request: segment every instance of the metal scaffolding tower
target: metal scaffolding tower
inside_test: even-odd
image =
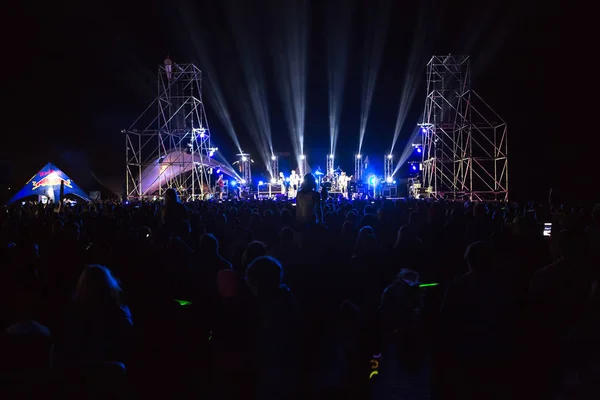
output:
[[[386,182],[393,180],[394,168],[393,159],[393,155],[391,154],[387,154],[389,155],[384,156],[384,178]]]
[[[141,198],[152,195],[162,196],[167,188],[175,188],[183,199],[188,200],[203,197],[211,192],[210,173],[212,147],[210,133],[202,98],[202,72],[193,64],[175,64],[168,57],[164,64],[158,67],[157,97],[127,130],[122,131],[126,136],[126,198]]]
[[[300,178],[303,179],[305,174],[308,172],[308,168],[306,156],[304,155],[300,155],[299,160],[299,167],[298,165],[299,171]]]
[[[423,122],[421,124],[422,150],[422,176],[425,190],[433,196],[454,199],[461,199],[466,196],[475,201],[508,200],[508,164],[507,123],[470,87],[470,61],[468,56],[445,55],[447,56],[433,56],[428,63],[426,80],[427,90]]]
[[[362,155],[360,154],[356,154],[355,157],[354,181],[358,182],[362,181],[363,175],[363,171],[364,167],[363,164]]]
[[[279,167],[278,163],[279,159],[278,155],[273,154],[271,157],[271,161],[270,163],[271,169],[270,168],[271,175],[271,183],[273,183],[273,181],[277,181],[279,177]]]
[[[238,164],[239,166],[240,175],[242,178],[241,184],[250,186],[252,181],[251,166],[252,162],[253,162],[249,154],[243,153],[238,154],[239,160],[233,164]]]
[[[326,176],[328,176],[332,177],[334,174],[335,169],[334,164],[334,156],[333,154],[329,154],[327,157],[326,164]]]

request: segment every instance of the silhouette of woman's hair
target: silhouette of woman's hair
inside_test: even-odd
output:
[[[168,205],[173,204],[178,202],[178,198],[177,194],[175,190],[171,188],[168,188],[165,193],[165,197],[164,201],[165,205]]]
[[[263,242],[259,241],[252,241],[247,247],[243,254],[242,259],[243,257],[242,263],[246,266],[253,262],[256,259],[262,256],[266,256],[267,252],[267,246]]]
[[[272,257],[267,256],[263,256],[257,258],[250,263],[246,270],[245,277],[246,281],[249,285],[257,290],[258,294],[263,294],[275,291],[280,287],[283,277],[283,270],[279,261]]]
[[[209,255],[207,254],[213,255],[219,253],[219,243],[216,237],[212,234],[205,234],[200,239],[200,248],[204,255]]]
[[[107,267],[100,265],[89,265],[84,268],[81,274],[77,285],[74,298],[76,303],[81,306],[96,303],[102,303],[107,301],[113,301],[120,306],[122,301],[121,295],[122,291],[118,281]]]
[[[316,190],[317,184],[317,182],[315,177],[312,173],[308,173],[304,176],[301,188],[302,191],[307,191]]]

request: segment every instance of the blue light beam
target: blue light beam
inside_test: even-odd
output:
[[[304,154],[304,137],[306,102],[307,70],[308,18],[308,0],[291,0],[285,1],[272,0],[271,7],[273,14],[272,50],[277,87],[281,100],[286,121],[297,161],[300,163],[299,156]]]
[[[361,107],[361,115],[359,131],[359,145],[358,152],[362,153],[362,147],[374,92],[380,67],[381,59],[384,48],[392,8],[393,4],[393,0],[372,0],[367,8],[368,12],[366,26],[372,28],[367,30],[365,41],[365,56],[363,72]]]
[[[355,3],[354,0],[333,0],[328,3],[328,25],[330,29],[327,39],[328,59],[327,57],[328,77],[330,148],[330,154],[335,154],[339,129],[339,120],[342,107],[346,76],[348,48],[350,43],[349,34],[352,21],[352,15]]]
[[[188,35],[195,50],[201,61],[199,64],[202,71],[202,79],[207,83],[208,101],[222,125],[238,150],[241,152],[241,148],[238,137],[231,118],[229,109],[219,82],[217,73],[211,61],[210,55],[205,44],[201,39],[202,35],[198,27],[198,22],[192,18],[196,15],[193,3],[183,0],[180,7],[173,7],[177,12],[182,24]]]
[[[253,14],[255,10],[250,1],[242,4],[234,4],[228,1],[226,8],[238,52],[240,56],[241,66],[246,81],[246,95],[238,98],[238,105],[244,121],[254,140],[262,160],[269,173],[271,173],[270,158],[273,153],[272,137],[271,133],[269,109],[267,98],[264,68],[260,60],[260,52],[257,46],[258,28],[254,23],[259,19]]]

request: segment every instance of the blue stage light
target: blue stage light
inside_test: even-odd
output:
[[[230,180],[230,185],[233,186],[234,186],[238,183],[234,180],[232,180],[231,182]]]

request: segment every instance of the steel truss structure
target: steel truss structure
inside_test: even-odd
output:
[[[361,182],[363,177],[363,171],[364,167],[363,163],[362,156],[361,154],[356,154],[355,157],[354,179],[357,182]]]
[[[251,186],[252,181],[252,177],[251,166],[253,161],[249,154],[243,153],[238,154],[239,160],[234,163],[239,165],[240,175],[242,179],[240,183],[243,185]]]
[[[298,172],[301,178],[302,179],[303,179],[308,170],[307,158],[305,155],[301,155],[299,158],[299,163],[298,167],[299,171]]]
[[[393,158],[393,154],[389,154],[384,156],[384,176],[385,182],[389,182],[388,181],[393,179],[394,167]]]
[[[271,183],[272,183],[276,182],[279,177],[279,163],[278,165],[279,157],[276,155],[272,155],[271,158],[270,166],[271,178]]]
[[[474,201],[508,200],[508,163],[507,124],[470,86],[470,61],[469,56],[447,55],[445,56],[433,56],[428,63],[426,80],[427,90],[423,122],[421,124],[422,150],[422,175],[424,188],[431,196],[452,199],[461,199],[465,196]]]
[[[202,98],[202,72],[193,64],[176,64],[167,59],[164,64],[158,67],[157,97],[125,132],[126,136],[126,198],[142,198],[153,195],[162,196],[167,188],[175,188],[183,199],[188,200],[203,198],[211,192],[210,158],[215,151],[211,144],[211,137]]]
[[[335,167],[334,166],[334,156],[333,154],[329,154],[327,157],[326,164],[326,176],[330,176],[330,177],[334,176]]]

